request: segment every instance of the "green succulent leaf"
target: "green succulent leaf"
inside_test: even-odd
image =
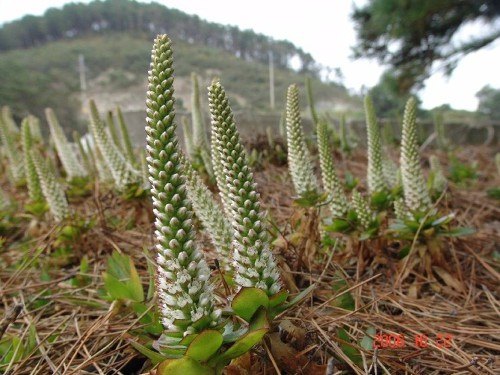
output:
[[[197,361],[188,357],[184,357],[179,359],[168,359],[161,363],[157,370],[157,375],[208,375],[215,374],[214,370],[208,367],[204,366]]]
[[[219,356],[214,358],[213,362],[218,367],[225,364],[230,360],[239,357],[247,352],[257,344],[261,341],[264,336],[269,330],[269,328],[263,328],[249,332],[243,336],[232,345],[227,351],[223,353]]]
[[[205,330],[197,335],[195,339],[191,343],[188,348],[186,352],[186,356],[199,361],[206,361],[212,357],[219,349],[223,342],[223,337],[221,333],[217,331],[213,330]]]
[[[269,305],[269,298],[266,293],[262,290],[258,288],[242,288],[237,294],[234,298],[231,306],[235,314],[239,316],[248,322],[250,321],[260,306],[264,306],[266,309]]]
[[[307,288],[294,297],[292,300],[287,303],[279,305],[272,309],[270,313],[271,318],[273,318],[277,315],[286,310],[294,306],[300,302],[310,293],[316,288],[315,284],[311,285]]]
[[[448,231],[440,233],[438,233],[438,236],[442,236],[455,237],[471,235],[477,232],[476,231],[476,230],[472,228],[462,227],[457,227],[459,228],[454,228]]]
[[[148,358],[155,364],[165,361],[166,358],[167,357],[155,351],[150,349],[147,347],[135,341],[130,341],[130,343],[134,349]]]
[[[285,302],[288,296],[289,295],[287,291],[283,290],[273,295],[269,300],[269,307],[272,308],[277,306]]]

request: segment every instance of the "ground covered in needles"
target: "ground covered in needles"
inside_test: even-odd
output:
[[[292,186],[286,165],[261,161],[255,175],[264,205],[272,217],[275,251],[280,262],[285,285],[293,294],[315,283],[316,289],[303,303],[278,318],[278,324],[260,345],[227,368],[229,374],[497,374],[500,367],[500,299],[498,287],[500,279],[500,206],[487,190],[500,186],[500,181],[493,161],[495,149],[483,147],[466,147],[455,153],[464,164],[473,159],[477,161],[477,177],[453,181],[439,203],[444,212],[455,212],[459,226],[475,228],[476,234],[445,240],[444,250],[449,272],[431,280],[412,271],[407,274],[400,258],[401,242],[373,240],[365,243],[339,237],[322,246],[316,233],[315,212],[294,205]],[[23,211],[21,203],[0,238],[0,315],[3,319],[0,325],[0,372],[7,374],[147,374],[154,366],[131,345],[158,333],[153,312],[151,264],[154,260],[153,245],[152,209],[149,197],[125,200],[103,185],[95,184],[87,196],[70,197],[71,204],[89,224],[76,239],[70,233],[62,239],[58,227],[45,220],[35,220]],[[139,307],[131,298],[113,298],[105,281],[113,252],[130,255],[144,288],[144,303]],[[348,170],[362,182],[366,171],[366,156],[358,150],[346,159],[336,154],[339,176],[344,181]],[[218,273],[213,251],[207,238],[200,238],[214,274]],[[2,186],[16,202],[25,202],[25,197],[2,180]],[[215,290],[221,303],[227,298],[221,281]],[[434,150],[447,170],[450,165],[445,153]]]

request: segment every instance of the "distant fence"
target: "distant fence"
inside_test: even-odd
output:
[[[445,123],[444,126],[447,138],[456,144],[498,144],[500,140],[500,123],[481,124],[474,126],[469,124],[451,123]],[[235,120],[243,138],[251,138],[258,134],[264,134],[269,126],[277,136],[279,136],[279,130],[280,114],[265,114],[246,111],[242,112],[235,112]],[[146,113],[141,111],[124,113],[125,118],[128,125],[133,142],[137,145],[145,143],[145,134],[144,130]],[[355,132],[356,136],[364,142],[366,134],[365,120],[348,120],[347,125],[350,130]],[[432,122],[428,121],[418,121],[419,138],[423,143],[434,131],[434,126]],[[396,121],[380,120],[381,125],[392,127],[395,136],[399,139],[401,131],[400,126]],[[304,116],[303,123],[306,131],[312,131],[312,121],[308,118]],[[176,119],[179,125],[181,117],[186,116],[190,117],[190,113],[186,112],[177,112]],[[182,132],[179,128],[178,134],[182,143],[183,141]],[[207,126],[210,122],[207,116],[206,120]]]

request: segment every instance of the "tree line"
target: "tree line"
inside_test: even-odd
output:
[[[318,76],[320,69],[310,54],[305,52],[288,41],[276,41],[264,35],[248,30],[241,30],[234,26],[226,26],[201,20],[197,15],[190,15],[175,9],[170,9],[158,3],[146,4],[131,0],[111,0],[101,1],[97,0],[88,4],[72,3],[65,5],[62,9],[50,8],[41,16],[28,15],[19,20],[8,23],[0,28],[0,52],[15,49],[28,48],[63,39],[70,39],[98,33],[121,32],[138,32],[148,34],[150,37],[160,33],[167,33],[172,37],[192,43],[197,43],[227,51],[245,60],[267,63],[271,51],[276,67],[290,69],[292,59],[300,61],[300,72]]]

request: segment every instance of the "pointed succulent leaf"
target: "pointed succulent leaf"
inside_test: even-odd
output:
[[[236,295],[233,300],[231,306],[235,314],[249,322],[259,307],[262,306],[266,308],[269,306],[269,299],[267,295],[263,290],[256,288],[242,288]]]
[[[218,351],[221,346],[223,342],[223,337],[221,333],[215,330],[205,330],[197,335],[188,347],[185,355],[195,360],[204,362],[208,360]]]

